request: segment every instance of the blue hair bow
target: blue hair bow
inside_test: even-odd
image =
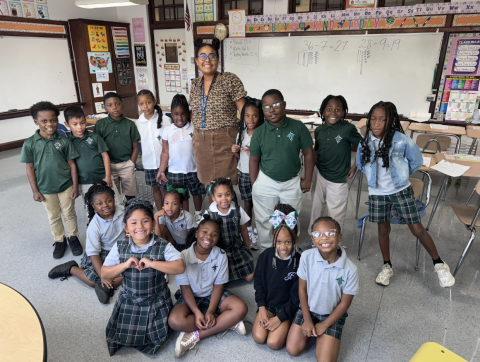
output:
[[[287,227],[291,230],[293,230],[297,224],[298,211],[294,211],[286,215],[282,212],[278,210],[275,210],[273,214],[269,217],[269,222],[273,225],[274,229],[278,228],[282,223],[282,221],[284,221]]]

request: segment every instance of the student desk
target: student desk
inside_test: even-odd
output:
[[[480,126],[478,125],[471,125],[471,124],[466,126],[466,136],[472,138],[472,141],[468,154],[472,154],[475,144],[478,138],[480,138]]]
[[[480,162],[448,160],[448,162],[454,163],[467,166],[471,167],[461,176],[463,177],[469,177],[480,178]],[[429,221],[427,225],[426,230],[428,230],[437,209],[441,196],[445,190],[446,186],[449,176],[445,174],[443,179],[433,207]],[[432,156],[436,163],[438,163],[442,160],[445,160],[445,153],[437,153]]]
[[[366,126],[367,118],[362,118],[361,120],[357,122],[356,127],[356,128],[360,129],[364,126]],[[412,122],[406,121],[401,121],[402,128],[404,132],[408,129],[411,123]]]
[[[12,288],[0,283],[0,352],[2,362],[47,361],[47,347],[44,329],[40,318],[34,308],[26,298]]]
[[[414,132],[419,133],[436,135],[451,136],[457,138],[457,143],[455,149],[455,153],[459,153],[461,142],[461,136],[465,136],[466,134],[465,128],[460,126],[448,126],[447,125],[448,129],[436,129],[435,126],[437,125],[418,123],[414,123],[410,124],[409,129],[411,132],[411,136],[412,140]]]

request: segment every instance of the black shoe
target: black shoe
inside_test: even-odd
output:
[[[58,259],[62,258],[64,255],[67,245],[67,239],[68,238],[64,237],[63,242],[56,242],[52,245],[56,246],[53,252],[53,258]]]
[[[95,292],[97,296],[99,301],[103,304],[107,304],[110,298],[114,293],[114,289],[111,289],[106,286],[102,286],[100,281],[99,283],[96,283],[95,288]]]
[[[83,248],[81,244],[76,236],[73,236],[69,238],[69,245],[73,255],[76,256],[78,256],[82,254],[83,252]]]
[[[73,266],[78,267],[78,265],[76,261],[73,260],[66,263],[61,264],[51,269],[48,275],[49,278],[53,279],[61,277],[66,279],[67,277],[71,275],[70,271]]]

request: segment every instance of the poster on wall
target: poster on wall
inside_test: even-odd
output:
[[[0,0],[0,15],[5,16],[10,16],[10,14],[7,1],[5,0]]]
[[[47,0],[37,0],[35,1],[39,4],[47,4]]]
[[[23,17],[23,13],[22,9],[21,4],[20,2],[12,1],[9,2],[10,10],[10,15],[13,17]]]
[[[87,52],[88,61],[90,70],[90,74],[94,74],[98,71],[107,71],[112,74],[112,70],[111,57],[110,52]]]
[[[147,66],[146,53],[146,46],[144,45],[138,44],[134,44],[135,56],[135,62],[136,66]]]
[[[88,25],[88,33],[90,45],[90,51],[108,51],[108,45],[106,27],[104,26]]]
[[[129,48],[127,28],[123,27],[112,27],[111,30],[114,44],[115,54],[117,58],[126,58],[130,57]]]
[[[137,67],[136,70],[136,83],[139,90],[147,89],[149,88],[148,83],[148,69],[144,67]]]
[[[133,36],[134,42],[145,42],[144,18],[132,18]]]
[[[130,59],[117,59],[116,62],[117,77],[118,83],[119,85],[124,86],[133,84],[132,75],[132,69]]]
[[[166,91],[168,92],[172,92],[181,93],[182,89],[181,86],[181,82],[180,65],[178,64],[168,64],[164,66],[165,80]]]
[[[363,8],[375,8],[375,0],[347,0],[346,4],[346,8],[348,9],[352,9],[352,8],[356,9]]]
[[[26,18],[37,18],[36,14],[35,5],[32,3],[24,3],[22,4],[24,16]]]
[[[93,95],[94,98],[99,98],[103,97],[103,88],[102,83],[92,83]]]
[[[447,76],[445,82],[445,87],[442,97],[441,112],[446,113],[445,120],[450,121],[456,121],[469,122],[473,114],[476,104],[478,89],[479,89],[480,77]]]
[[[214,21],[214,15],[213,0],[195,0],[195,21],[197,22]]]
[[[479,68],[479,60],[480,38],[472,38],[464,39],[454,38],[452,42],[452,48],[451,46],[449,61],[447,67],[447,75],[453,75],[476,76],[480,75]]]
[[[48,6],[42,5],[37,5],[37,11],[39,20],[40,19],[50,19],[49,17]]]
[[[236,38],[245,37],[245,9],[237,9],[228,11],[229,17],[229,38]]]

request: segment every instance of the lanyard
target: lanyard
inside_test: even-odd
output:
[[[204,76],[202,79],[200,90],[200,97],[201,115],[202,119],[201,120],[201,128],[205,128],[206,126],[206,111],[208,99],[212,89],[213,85],[215,84],[218,73],[219,72],[216,72],[213,78],[212,82],[210,86],[208,95],[205,95],[204,84]]]

